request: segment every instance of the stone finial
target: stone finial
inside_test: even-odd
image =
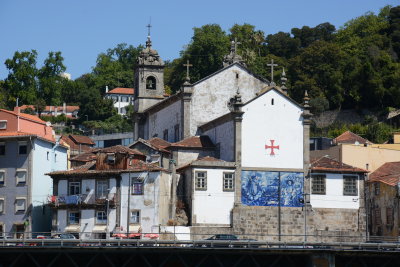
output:
[[[287,80],[286,75],[284,67],[281,75],[281,89],[287,96],[288,94],[288,88],[286,86],[286,82]]]
[[[267,66],[271,67],[271,81],[270,86],[274,86],[276,85],[274,81],[274,67],[277,66],[278,66],[278,64],[274,64],[274,59],[271,59],[271,63],[268,63]]]
[[[237,45],[241,43],[236,40],[238,39],[234,38],[236,39],[231,41],[230,54],[229,54],[224,57],[223,66],[225,67],[237,62],[245,66],[244,60],[243,60],[241,56],[237,54]]]
[[[186,69],[186,74],[185,83],[183,84],[187,85],[190,84],[189,68],[193,66],[193,65],[189,63],[189,61],[188,59],[186,64],[183,64],[183,66],[185,66],[187,70]]]
[[[310,108],[309,102],[310,98],[309,98],[307,90],[305,90],[305,93],[303,99],[303,106],[306,108]]]
[[[309,104],[310,98],[309,98],[307,90],[306,90],[304,95],[303,102],[303,106],[304,110],[302,114],[304,120],[303,123],[307,125],[311,124],[311,118],[313,115],[310,111],[310,106]]]

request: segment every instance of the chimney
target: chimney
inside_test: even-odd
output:
[[[67,115],[65,114],[67,114],[66,108],[66,104],[64,101],[63,106],[63,114]]]
[[[108,86],[106,86],[105,91],[105,93],[108,93],[109,89],[108,90]]]
[[[13,110],[15,114],[16,113],[18,116],[20,113],[20,107],[17,106],[13,108],[15,109]]]

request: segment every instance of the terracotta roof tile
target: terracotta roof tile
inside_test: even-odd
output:
[[[354,144],[357,142],[360,144],[372,144],[371,142],[354,133],[350,131],[347,131],[345,132],[334,139],[333,138],[333,143],[336,144]]]
[[[75,141],[78,144],[82,144],[93,145],[95,144],[90,137],[86,136],[78,135],[69,135],[68,137]]]
[[[42,124],[46,124],[46,122],[40,119],[38,116],[34,115],[27,114],[20,112],[19,114],[20,117],[31,120],[38,122]],[[0,109],[0,111],[6,112],[7,113],[12,114],[16,116],[18,115],[16,112],[8,110],[2,109]]]
[[[21,136],[19,137],[26,136],[37,136],[37,134],[24,132],[16,131],[0,131],[0,136],[3,137],[10,137]]]
[[[163,149],[171,145],[172,144],[160,138],[156,137],[154,138],[152,138],[147,141],[153,146],[160,149]]]
[[[370,174],[368,182],[382,182],[387,184],[393,186],[397,185],[400,179],[400,162],[387,162],[381,166],[372,173]]]
[[[330,172],[351,173],[368,173],[368,171],[360,168],[354,167],[349,165],[335,160],[328,157],[322,157],[320,158],[315,160],[311,162],[311,170],[313,171]]]
[[[96,148],[94,149],[92,149],[89,151],[76,156],[69,160],[72,161],[87,162],[91,161],[96,160],[96,153],[101,149]]]
[[[109,94],[124,94],[133,95],[134,93],[134,88],[115,88],[106,93]]]
[[[134,155],[140,155],[145,156],[144,154],[139,151],[135,149],[132,149],[121,145],[118,145],[110,147],[104,148],[103,148],[97,151],[97,152],[108,153],[124,153]]]
[[[44,110],[44,112],[50,112],[50,111],[54,112],[55,110],[55,108],[57,108],[57,112],[60,113],[64,111],[64,106],[46,106]],[[72,106],[66,105],[66,111],[67,113],[71,113],[80,109],[79,106]],[[26,110],[24,109],[30,108],[35,111],[36,109],[37,108],[33,105],[23,105],[19,108],[22,110]]]
[[[176,147],[195,148],[213,148],[215,147],[211,140],[208,136],[192,136],[178,142],[174,143],[171,144],[170,147]]]
[[[169,153],[171,152],[167,150],[162,147],[167,147],[160,144],[166,144],[170,145],[171,144],[163,140],[158,138],[158,139],[160,139],[152,143],[149,141],[154,139],[154,138],[149,140],[145,140],[141,138],[138,139],[138,140],[131,145],[129,147],[133,149],[138,142],[139,142],[155,150],[160,151],[165,153]],[[159,140],[162,141],[163,142],[159,142]]]

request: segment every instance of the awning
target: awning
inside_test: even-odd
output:
[[[67,232],[80,232],[80,226],[78,225],[70,225],[66,227],[64,231]]]
[[[106,232],[106,225],[95,225],[92,230],[92,232]]]

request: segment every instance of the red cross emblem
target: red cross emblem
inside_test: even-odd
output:
[[[265,149],[271,149],[271,151],[270,155],[275,155],[274,150],[274,149],[278,149],[279,151],[279,145],[275,146],[274,145],[275,140],[270,140],[271,145],[269,146],[270,145],[265,145]]]

